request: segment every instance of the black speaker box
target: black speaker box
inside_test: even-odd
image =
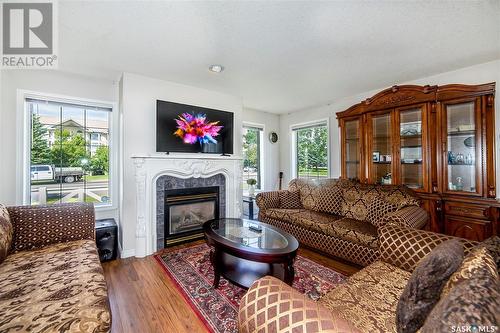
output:
[[[116,259],[117,255],[117,227],[116,223],[114,219],[104,219],[100,220],[96,220],[96,242],[100,259],[102,262]]]

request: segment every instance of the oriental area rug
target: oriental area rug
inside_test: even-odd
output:
[[[209,258],[210,249],[205,243],[189,247],[172,250],[167,250],[155,255],[155,258],[190,306],[205,325],[209,331],[216,333],[238,333],[237,316],[239,303],[246,290],[234,285],[221,277],[218,289],[213,289],[213,270]],[[298,255],[294,263],[295,273],[293,287],[300,292],[305,294],[315,301],[346,280],[346,276],[331,269]]]

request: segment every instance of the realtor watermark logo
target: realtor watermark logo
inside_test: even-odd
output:
[[[472,324],[468,325],[461,325],[451,326],[451,328],[450,332],[453,333],[494,333],[498,332],[498,327],[496,326],[479,325],[475,324]]]
[[[56,13],[56,3],[53,1],[41,1],[37,2],[4,2],[2,5],[2,54],[1,69],[53,69],[57,68],[58,60],[57,54]]]

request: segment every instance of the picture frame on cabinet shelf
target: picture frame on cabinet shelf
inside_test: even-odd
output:
[[[380,160],[380,153],[379,151],[375,151],[374,150],[373,155],[372,161],[375,162],[379,162]]]
[[[402,160],[411,159],[415,160],[420,159],[421,161],[422,157],[422,148],[420,147],[401,147],[401,158]]]

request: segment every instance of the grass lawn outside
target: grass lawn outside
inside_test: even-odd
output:
[[[108,181],[109,178],[108,175],[97,175],[89,176],[91,175],[86,175],[85,177],[84,175],[84,180],[88,182],[103,181]]]
[[[307,168],[309,169],[303,169],[299,170],[299,177],[309,178],[318,177],[323,178],[327,178],[328,176],[328,169],[326,168],[318,168],[317,172],[316,169],[312,168]]]
[[[85,202],[90,203],[100,203],[100,201],[99,201],[94,198],[89,196],[85,196]],[[48,198],[47,200],[47,204],[52,204],[57,203],[61,200],[57,198]],[[65,202],[71,203],[80,202],[76,196],[75,198],[71,198]]]

